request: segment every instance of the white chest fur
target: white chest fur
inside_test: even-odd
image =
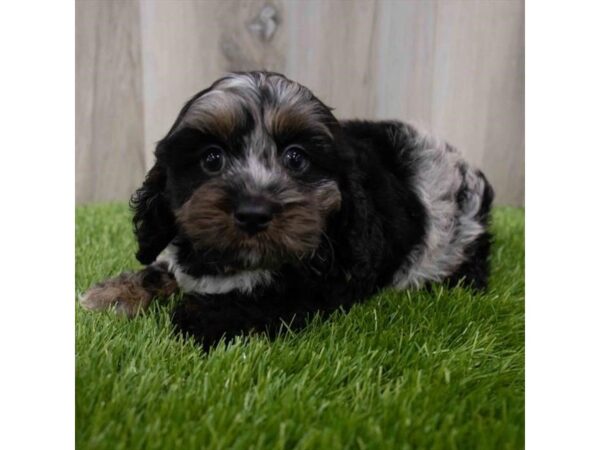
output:
[[[186,293],[209,294],[222,294],[237,290],[243,293],[249,293],[258,286],[269,285],[272,281],[272,276],[270,271],[264,270],[258,270],[242,271],[229,275],[206,275],[199,277],[194,277],[184,272],[176,261],[176,249],[173,245],[169,245],[158,257],[155,261],[168,264],[169,271],[173,273],[180,288]]]

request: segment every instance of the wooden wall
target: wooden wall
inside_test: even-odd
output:
[[[76,163],[77,203],[127,199],[152,163],[154,143],[164,136],[185,100],[228,71],[264,68],[281,72],[311,88],[325,103],[335,107],[338,118],[393,118],[411,121],[447,139],[461,150],[472,163],[483,168],[495,187],[499,204],[523,205],[524,198],[524,4],[519,0],[121,0],[78,0],[76,4]]]

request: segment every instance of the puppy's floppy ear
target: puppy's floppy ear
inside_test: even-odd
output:
[[[138,250],[135,256],[142,264],[151,264],[160,253],[176,235],[175,218],[165,194],[166,178],[166,169],[158,160],[147,174],[142,186],[131,196],[130,206],[134,213],[133,220],[134,230],[138,243]],[[155,154],[159,156],[164,143],[177,129],[186,113],[196,100],[210,90],[221,80],[217,80],[212,86],[200,92],[191,98],[183,107],[174,123],[164,139],[158,143]]]
[[[175,218],[165,195],[166,175],[165,169],[157,162],[147,174],[142,186],[134,193],[130,201],[130,206],[134,213],[133,220],[134,230],[138,243],[138,250],[135,257],[143,264],[151,264],[159,254],[176,235]]]

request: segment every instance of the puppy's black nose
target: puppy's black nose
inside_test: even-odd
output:
[[[234,217],[236,224],[242,230],[251,235],[255,234],[266,229],[273,218],[275,208],[273,204],[265,199],[257,198],[252,198],[242,202],[235,208]]]

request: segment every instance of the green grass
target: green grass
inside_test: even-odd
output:
[[[292,449],[384,448],[397,449],[451,449],[524,448],[524,211],[500,207],[494,213],[495,241],[491,287],[487,293],[475,295],[463,289],[402,292],[387,291],[354,308],[346,315],[338,314],[326,321],[315,320],[305,331],[270,342],[259,335],[224,346],[207,355],[171,334],[168,317],[169,306],[156,305],[145,315],[132,320],[120,319],[109,313],[89,313],[76,306],[76,442],[79,449]],[[96,205],[77,208],[76,219],[76,287],[79,294],[91,284],[136,266],[129,214],[125,205]]]

